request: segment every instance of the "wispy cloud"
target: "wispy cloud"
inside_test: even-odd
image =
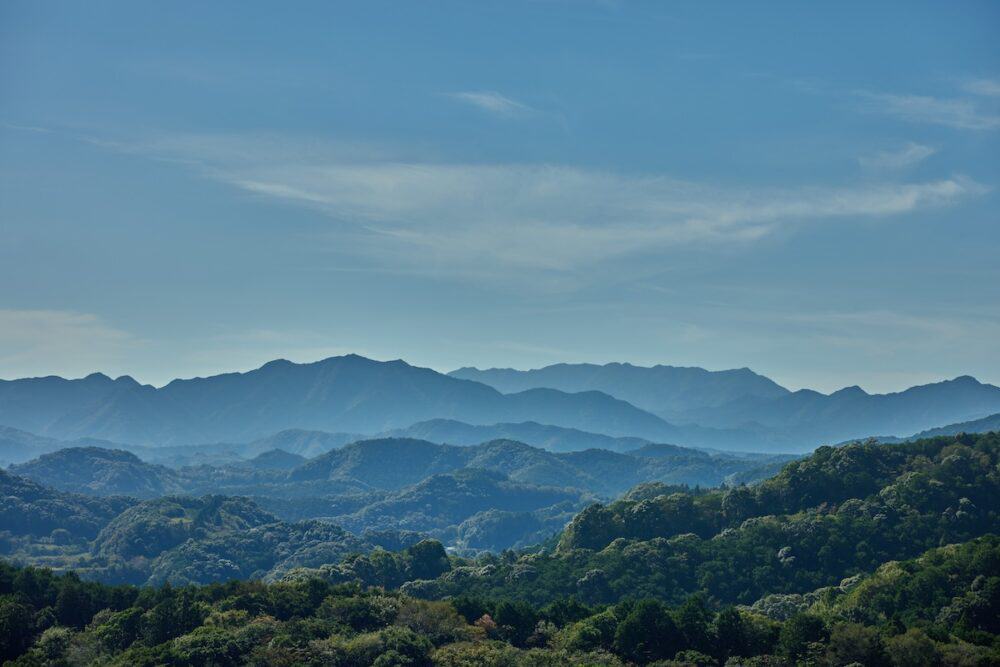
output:
[[[276,150],[274,141],[176,137],[134,146],[125,150],[196,161],[206,175],[252,194],[320,210],[336,222],[337,245],[350,245],[353,254],[376,259],[395,268],[434,265],[456,270],[498,271],[517,266],[552,271],[583,270],[597,263],[627,256],[659,253],[671,248],[696,245],[704,247],[752,243],[783,230],[817,221],[885,217],[952,204],[987,191],[973,180],[958,176],[935,181],[842,187],[736,188],[680,180],[657,174],[631,174],[556,165],[436,163],[386,159],[381,153],[367,158],[332,147],[324,157],[313,143],[299,156],[290,141]]]
[[[3,122],[0,125],[3,128],[17,131],[47,134],[52,131],[48,128],[37,126],[17,124],[13,123]]]
[[[512,117],[526,115],[534,111],[531,107],[495,91],[466,91],[462,92],[448,93],[448,97],[477,108],[491,114],[503,117]]]
[[[962,89],[971,94],[992,97],[1000,97],[1000,80],[996,79],[987,79],[981,78],[966,81],[962,85]]]
[[[981,130],[991,130],[1000,128],[1000,114],[988,111],[984,111],[977,101],[960,98],[944,98],[921,95],[880,93],[880,92],[861,91],[856,94],[862,101],[866,110],[900,118],[912,122],[936,124],[960,129]]]
[[[377,254],[395,250],[396,259],[403,259],[419,248],[422,256],[460,264],[488,259],[505,265],[564,270],[594,262],[686,244],[750,243],[780,229],[818,219],[888,216],[946,204],[985,191],[977,182],[959,178],[924,183],[853,188],[813,188],[782,190],[734,190],[679,181],[659,176],[631,176],[554,166],[389,163],[372,165],[259,166],[242,173],[223,173],[221,178],[247,191],[317,207],[339,220],[354,222],[367,232],[360,245]]]
[[[937,152],[934,148],[913,142],[909,142],[899,150],[883,151],[860,157],[859,162],[863,167],[875,169],[901,169],[913,166],[922,162]]]

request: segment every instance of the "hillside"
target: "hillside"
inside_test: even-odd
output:
[[[595,391],[571,394],[550,389],[534,389],[507,396],[486,385],[443,375],[432,370],[410,366],[402,361],[380,362],[350,354],[303,365],[278,359],[250,372],[174,381],[161,388],[141,385],[126,376],[115,380],[97,373],[75,381],[52,377],[0,381],[0,424],[56,438],[95,437],[141,445],[185,444],[251,441],[287,429],[359,433],[378,433],[435,418],[450,418],[474,424],[532,421],[620,436],[627,435],[667,441],[673,430],[667,422],[626,402]]]
[[[11,473],[37,480],[56,489],[91,495],[125,495],[141,498],[151,498],[181,492],[183,485],[176,472],[163,466],[146,463],[134,454],[120,450],[112,450],[95,447],[76,447],[63,449],[43,455],[33,461],[9,467]]]
[[[6,467],[12,464],[22,463],[58,450],[77,447],[96,447],[109,450],[114,449],[130,451],[141,451],[145,448],[131,446],[94,438],[81,438],[73,440],[63,440],[42,436],[22,430],[0,425],[0,467]]]
[[[800,594],[839,582],[842,578],[873,570],[886,561],[910,558],[941,543],[960,542],[1000,530],[1000,510],[994,500],[1000,496],[1000,433],[923,440],[899,445],[858,444],[837,448],[824,447],[805,459],[787,464],[780,474],[755,486],[697,494],[675,493],[627,498],[607,506],[593,505],[579,514],[562,534],[556,554],[526,556],[512,563],[499,564],[489,575],[462,580],[460,587],[445,578],[420,587],[419,594],[434,597],[460,593],[517,597],[541,604],[571,594],[593,603],[613,601],[632,595],[655,597],[678,603],[695,590],[724,602],[749,604],[768,594]],[[531,573],[521,578],[513,575],[519,570]]]
[[[254,456],[260,453],[277,449],[307,458],[313,457],[358,440],[365,439],[365,435],[346,433],[331,433],[323,431],[310,431],[294,428],[284,430],[252,441],[241,447],[241,452],[246,456]]]
[[[918,439],[932,437],[952,435],[957,435],[960,433],[981,433],[993,431],[1000,431],[1000,413],[996,413],[981,419],[951,424],[945,426],[929,429],[913,435],[910,439]]]
[[[636,455],[599,450],[575,452],[550,452],[515,441],[499,440],[472,446],[441,445],[416,439],[388,438],[358,442],[314,458],[289,473],[289,480],[296,483],[323,480],[333,480],[367,486],[374,489],[394,489],[413,484],[431,475],[466,468],[478,468],[502,472],[515,481],[546,486],[570,487],[601,495],[614,496],[639,483],[651,481],[707,486],[718,486],[730,474],[755,467],[761,463],[760,459],[708,453],[685,448],[671,448],[659,451],[656,455]]]
[[[472,445],[494,440],[514,440],[554,452],[578,451],[588,449],[604,449],[612,451],[625,451],[638,448],[650,442],[634,437],[617,437],[534,422],[512,423],[502,423],[487,425],[473,425],[453,420],[436,419],[417,423],[401,429],[397,429],[378,435],[382,437],[413,438],[444,444]]]
[[[420,540],[417,534],[387,530],[358,537],[331,523],[311,521],[283,522],[246,498],[219,496],[169,496],[143,501],[121,496],[98,498],[58,491],[0,470],[0,557],[60,569],[71,569],[86,578],[117,583],[201,583],[239,578],[277,577],[293,568],[333,563],[352,553],[367,553],[381,544],[401,549]]]
[[[400,553],[349,559],[336,568],[321,568],[322,579],[295,573],[288,580],[264,586],[255,582],[159,590],[154,596],[142,588],[83,585],[74,577],[0,564],[0,610],[9,632],[0,645],[0,658],[21,658],[16,664],[68,664],[84,650],[92,662],[121,664],[304,664],[464,666],[468,665],[519,666],[732,665],[849,664],[893,667],[991,665],[1000,657],[996,648],[1000,603],[995,565],[1000,561],[1000,539],[990,536],[931,550],[914,559],[886,564],[876,570],[800,596],[770,596],[749,607],[718,606],[698,595],[673,608],[655,600],[626,600],[604,607],[590,607],[572,599],[541,607],[503,599],[463,597],[440,602],[421,600],[395,590],[404,582],[425,577],[465,575],[433,542],[418,543]],[[48,609],[53,626],[43,630],[32,621]],[[340,580],[353,578],[377,589],[346,588]]]
[[[264,451],[255,458],[221,466],[201,465],[174,469],[146,462],[127,452],[92,447],[63,449],[13,467],[12,471],[53,488],[92,495],[129,495],[143,499],[179,493],[198,495],[213,493],[281,498],[305,498],[357,493],[368,490],[392,490],[411,485],[436,474],[474,468],[503,472],[516,482],[545,486],[565,487],[611,498],[638,484],[650,481],[708,487],[721,485],[727,478],[767,465],[778,465],[791,457],[758,455],[748,456],[714,453],[668,445],[647,445],[626,453],[595,449],[565,452],[551,452],[511,440],[498,440],[470,446],[444,445],[416,439],[380,438],[350,444],[310,459],[279,450]]]
[[[30,460],[49,452],[63,448],[67,445],[62,441],[52,438],[48,438],[5,426],[0,426],[0,468],[5,467],[13,463],[19,463]]]
[[[9,475],[22,486],[12,488],[9,510],[25,509],[40,516],[37,522],[42,529],[9,546],[7,552],[37,563],[39,541],[57,528],[68,528],[73,535],[96,542],[45,551],[49,563],[59,567],[82,557],[93,576],[110,581],[146,581],[156,567],[164,577],[170,560],[156,560],[190,538],[199,544],[215,534],[204,527],[220,523],[227,534],[268,522],[318,519],[361,534],[373,531],[396,534],[416,531],[431,536],[462,553],[530,546],[555,534],[586,504],[598,498],[614,498],[635,485],[647,482],[715,486],[733,474],[748,471],[773,458],[723,455],[665,445],[648,446],[633,455],[594,449],[558,454],[506,439],[470,446],[442,445],[414,439],[378,439],[353,443],[308,460],[282,450],[270,450],[249,461],[222,466],[199,465],[175,469],[148,463],[127,452],[93,447],[62,449],[13,468],[35,483]],[[95,518],[80,498],[53,489],[95,495],[157,499],[129,506],[130,501],[117,502],[118,512],[107,511]],[[206,520],[204,495],[231,497],[213,511],[271,512],[248,521]],[[45,493],[59,500],[49,502],[51,508],[16,498],[23,491],[25,495]],[[72,512],[79,512],[83,527],[70,523]],[[252,496],[256,504],[248,505],[233,496]],[[43,518],[66,504],[52,520]],[[145,552],[121,545],[142,544]]]
[[[272,449],[261,453],[246,463],[248,467],[260,470],[291,470],[305,463],[307,459],[301,455],[290,453],[281,449]]]
[[[540,486],[512,481],[501,473],[474,469],[464,469],[451,473],[433,475],[412,486],[385,494],[352,513],[323,517],[359,535],[369,530],[416,531],[451,542],[449,537],[458,531],[471,531],[477,515],[488,512],[531,514],[537,512],[536,517],[555,516],[562,521],[548,524],[550,529],[543,537],[548,537],[562,529],[569,519],[592,499],[581,492],[565,488]],[[531,544],[523,534],[516,534],[510,542],[499,541],[479,547],[501,550],[521,541]],[[536,534],[543,529],[540,522],[531,532]]]
[[[108,559],[130,560],[135,557],[154,558],[166,551],[190,539],[200,539],[221,532],[243,531],[258,526],[275,522],[276,518],[246,499],[209,496],[198,498],[183,496],[169,496],[143,502],[128,508],[102,529],[92,545],[94,553]]]
[[[72,567],[88,579],[202,585],[194,588],[112,589],[43,571],[20,573],[0,563],[0,617],[13,630],[0,639],[3,655],[43,663],[78,647],[123,664],[262,661],[340,660],[369,665],[380,655],[414,656],[398,664],[627,665],[676,657],[677,664],[760,664],[973,665],[995,663],[1000,605],[1000,507],[1000,433],[936,437],[892,446],[869,442],[821,449],[784,467],[778,475],[752,487],[692,492],[658,483],[642,484],[611,505],[591,504],[577,514],[550,547],[469,558],[449,557],[440,543],[400,531],[372,531],[358,537],[324,521],[280,521],[249,500],[219,496],[163,498],[137,503],[125,500],[117,517],[105,523],[87,553],[60,562],[53,551],[34,561]],[[526,535],[539,540],[565,521],[575,503],[564,490],[528,486],[496,472],[465,468],[431,476],[412,486],[329,501],[337,516],[361,528],[440,520],[435,530],[470,555]],[[597,449],[560,455],[502,441],[474,447],[418,446],[416,461],[428,466],[463,451],[481,463],[521,462],[523,472],[533,468],[539,455],[580,459],[597,456],[603,469],[612,469],[605,457],[634,458]],[[382,440],[367,453],[364,442],[327,453],[312,474],[338,475],[371,470],[367,454],[385,456],[400,440]],[[105,503],[109,500],[64,494],[0,472],[1,491],[44,503]],[[56,627],[38,628],[34,619],[45,606]],[[671,453],[653,445],[642,459]]]
[[[102,528],[123,511],[135,503],[134,499],[122,497],[96,498],[61,492],[0,470],[0,529],[10,537],[51,537],[54,531],[66,531],[65,537],[71,539],[93,539]],[[7,553],[18,547],[14,544],[6,544]],[[55,534],[55,540],[61,540],[60,534]]]

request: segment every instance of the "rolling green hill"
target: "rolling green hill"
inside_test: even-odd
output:
[[[590,504],[553,540],[522,553],[484,554],[473,559],[447,555],[441,544],[407,533],[380,531],[358,537],[324,521],[280,521],[249,500],[219,496],[162,498],[140,502],[65,494],[1,472],[2,494],[19,502],[3,511],[49,512],[56,525],[70,512],[102,525],[87,554],[59,561],[51,550],[34,561],[70,567],[89,579],[199,585],[161,589],[111,588],[51,573],[0,564],[0,655],[36,665],[59,660],[124,664],[201,664],[298,663],[373,664],[389,655],[394,664],[596,665],[671,664],[989,665],[997,662],[1000,609],[1000,433],[936,437],[892,446],[868,442],[820,449],[755,486],[695,491],[656,482],[639,485],[613,504]],[[539,538],[571,512],[565,489],[531,487],[485,470],[463,467],[407,486],[325,501],[359,524],[442,517],[440,532],[470,554],[523,535]],[[518,461],[528,471],[535,465],[531,448],[492,442],[471,455],[484,462]],[[369,470],[363,447],[310,470],[318,477]],[[454,452],[425,447],[416,452],[421,466],[448,459]],[[45,531],[23,527],[7,546]],[[60,547],[70,553],[89,529],[84,528]],[[50,536],[32,544],[58,547]]]
[[[769,593],[802,593],[837,583],[840,579],[876,568],[886,561],[910,558],[941,543],[960,542],[1000,530],[1000,472],[1000,433],[928,439],[899,445],[863,443],[836,448],[822,448],[807,458],[787,464],[778,475],[758,485],[696,494],[680,493],[624,499],[606,506],[595,504],[580,513],[563,532],[556,553],[528,556],[498,565],[487,575],[456,582],[444,579],[428,583],[418,593],[434,597],[465,592],[498,596],[508,595],[540,603],[571,594],[592,602],[606,602],[634,594],[676,601],[697,590],[722,601],[748,604]]]
[[[95,447],[79,447],[63,449],[43,455],[33,461],[9,467],[11,473],[41,481],[52,488],[91,495],[127,495],[139,498],[152,498],[182,491],[182,483],[176,472],[163,466],[146,463],[134,454],[120,450],[112,450]]]

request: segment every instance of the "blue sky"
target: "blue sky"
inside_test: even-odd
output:
[[[254,367],[279,356],[302,362],[348,351],[448,370],[461,365],[531,367],[567,360],[753,368],[793,388],[890,390],[962,374],[1000,383],[1000,4],[988,2],[705,3],[562,2],[551,0],[519,3],[7,2],[0,4],[0,376],[130,374],[145,383]]]

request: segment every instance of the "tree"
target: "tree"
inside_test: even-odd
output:
[[[469,626],[450,603],[429,601],[413,599],[406,599],[401,605],[395,620],[396,625],[406,627],[427,638],[436,645],[440,645],[471,638],[472,634]]]
[[[714,655],[723,659],[733,656],[745,656],[750,654],[747,650],[748,646],[747,629],[742,615],[734,608],[730,607],[723,610],[717,615],[714,625],[715,647]]]
[[[800,659],[809,652],[811,643],[824,641],[827,637],[827,632],[822,620],[816,616],[804,613],[800,613],[789,619],[783,626],[780,632],[778,644],[779,654],[793,661]]]
[[[424,540],[408,548],[410,579],[433,579],[450,570],[450,563],[445,550],[441,543],[436,540]]]
[[[662,603],[652,600],[644,600],[635,604],[629,613],[619,624],[616,630],[614,644],[616,652],[626,658],[641,663],[645,663],[660,659],[672,658],[677,651],[682,648],[682,638],[668,610]]]
[[[538,617],[533,607],[524,601],[502,600],[496,607],[492,617],[497,625],[502,637],[506,640],[518,646],[523,646],[528,638],[533,632],[538,621]]]
[[[56,600],[55,613],[60,624],[71,627],[82,628],[89,622],[92,616],[90,600],[86,595],[81,584],[73,579],[63,583]]]
[[[7,595],[0,597],[0,660],[12,659],[18,656],[32,643],[32,616],[31,609],[16,597]]]
[[[561,637],[561,644],[570,650],[587,651],[592,651],[596,649],[612,650],[618,624],[618,620],[610,609],[599,613],[582,620],[565,629]]]
[[[827,658],[831,664],[842,665],[854,663],[860,663],[868,667],[879,667],[890,664],[880,637],[877,631],[873,628],[851,623],[841,623],[834,626],[830,634]]]
[[[723,497],[722,502],[722,513],[727,522],[731,524],[737,524],[748,518],[756,513],[756,499],[752,490],[745,486],[738,486],[727,491]]]
[[[940,663],[941,657],[936,645],[921,629],[911,628],[903,634],[887,639],[887,648],[893,664],[897,667],[921,667]]]
[[[586,508],[575,517],[564,533],[559,545],[560,550],[579,548],[593,549],[597,550],[602,549],[617,537],[621,536],[624,530],[621,520],[615,512],[599,504],[595,504]]]
[[[711,651],[711,641],[710,637],[712,614],[708,608],[703,594],[696,594],[688,597],[681,607],[676,611],[675,618],[678,629],[685,639],[687,647],[703,652]]]

